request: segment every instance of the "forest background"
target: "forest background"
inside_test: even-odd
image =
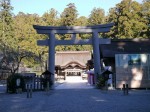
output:
[[[131,0],[123,0],[114,7],[109,9],[107,16],[103,8],[97,8],[93,7],[88,17],[78,15],[78,11],[74,3],[66,4],[66,8],[64,10],[61,14],[53,8],[46,12],[41,16],[37,14],[27,14],[20,12],[16,15],[12,14],[13,8],[10,0],[0,0],[0,69],[6,69],[15,74],[20,66],[35,67],[41,67],[41,71],[45,65],[45,62],[47,59],[48,48],[46,47],[37,46],[37,40],[40,40],[48,38],[46,35],[41,35],[37,34],[35,30],[33,29],[33,25],[54,26],[85,26],[102,24],[111,23],[116,23],[109,33],[100,33],[99,36],[101,38],[122,39],[145,38],[149,38],[150,34],[150,0],[145,0],[141,3]],[[56,51],[92,51],[92,46],[84,45],[73,45],[71,46],[56,46]],[[68,34],[66,35],[56,35],[56,38],[60,40],[68,40],[72,37]],[[77,34],[77,39],[87,39],[91,37],[91,34]]]

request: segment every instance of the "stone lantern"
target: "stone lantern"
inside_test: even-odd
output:
[[[51,77],[53,74],[47,70],[46,71],[42,73],[43,79],[43,83],[44,89],[48,89],[52,86],[52,82]]]

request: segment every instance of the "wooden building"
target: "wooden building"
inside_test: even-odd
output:
[[[148,39],[123,39],[113,40],[112,38],[111,43],[112,44],[106,45],[100,45],[101,59],[103,65],[107,66],[111,66],[113,70],[114,74],[114,84],[116,88],[122,88],[122,85],[125,84],[129,84],[129,88],[150,88],[150,46],[150,40]]]
[[[91,59],[91,52],[89,51],[65,51],[61,52],[56,52],[55,55],[55,65],[56,75],[57,73],[58,77],[62,77],[61,76],[65,78],[67,76],[81,76],[81,74],[85,69],[86,71],[86,67],[87,61]]]

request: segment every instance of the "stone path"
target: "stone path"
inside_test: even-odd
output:
[[[52,90],[48,92],[50,93],[42,92],[34,92],[32,98],[26,98],[26,93],[20,94],[12,94],[0,93],[0,112],[150,112],[150,91],[148,90],[140,90],[129,91],[129,95],[128,96],[124,96],[122,91],[117,90],[103,91],[97,89],[91,88],[84,89],[78,88],[80,84],[80,86],[83,87],[88,87],[90,86],[85,84],[87,83],[73,83],[65,82],[65,83],[58,85],[55,90]],[[65,84],[67,88],[71,86],[73,88],[71,89],[65,89]],[[62,88],[60,90],[60,87],[64,87]]]
[[[71,83],[69,82],[64,82],[64,83],[56,87],[55,89],[93,89],[94,87],[89,85],[87,82]]]
[[[77,77],[77,76],[74,77],[70,76],[72,77],[67,77],[66,80],[67,81],[65,81],[59,85],[55,87],[57,88],[54,89],[90,89],[94,88],[94,87],[88,84],[87,80],[82,80],[81,77]]]

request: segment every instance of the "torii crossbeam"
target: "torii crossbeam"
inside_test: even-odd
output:
[[[55,68],[55,46],[60,45],[92,45],[93,47],[94,65],[95,80],[96,82],[97,74],[101,73],[100,57],[100,53],[99,46],[101,44],[109,44],[111,43],[110,39],[107,39],[99,38],[99,34],[97,33],[102,33],[109,32],[111,28],[112,28],[114,24],[112,23],[108,23],[110,24],[106,24],[91,26],[72,26],[74,27],[66,26],[58,26],[60,27],[54,26],[43,26],[33,25],[34,29],[36,30],[38,34],[46,34],[50,37],[48,39],[44,40],[38,40],[37,44],[41,46],[49,46],[49,63],[48,70],[52,73],[54,74]],[[71,34],[72,36],[71,40],[58,40],[55,38],[55,34]],[[76,34],[85,34],[83,33],[88,33],[92,34],[92,37],[90,39],[78,40],[76,38]],[[54,83],[54,75],[52,78]]]

